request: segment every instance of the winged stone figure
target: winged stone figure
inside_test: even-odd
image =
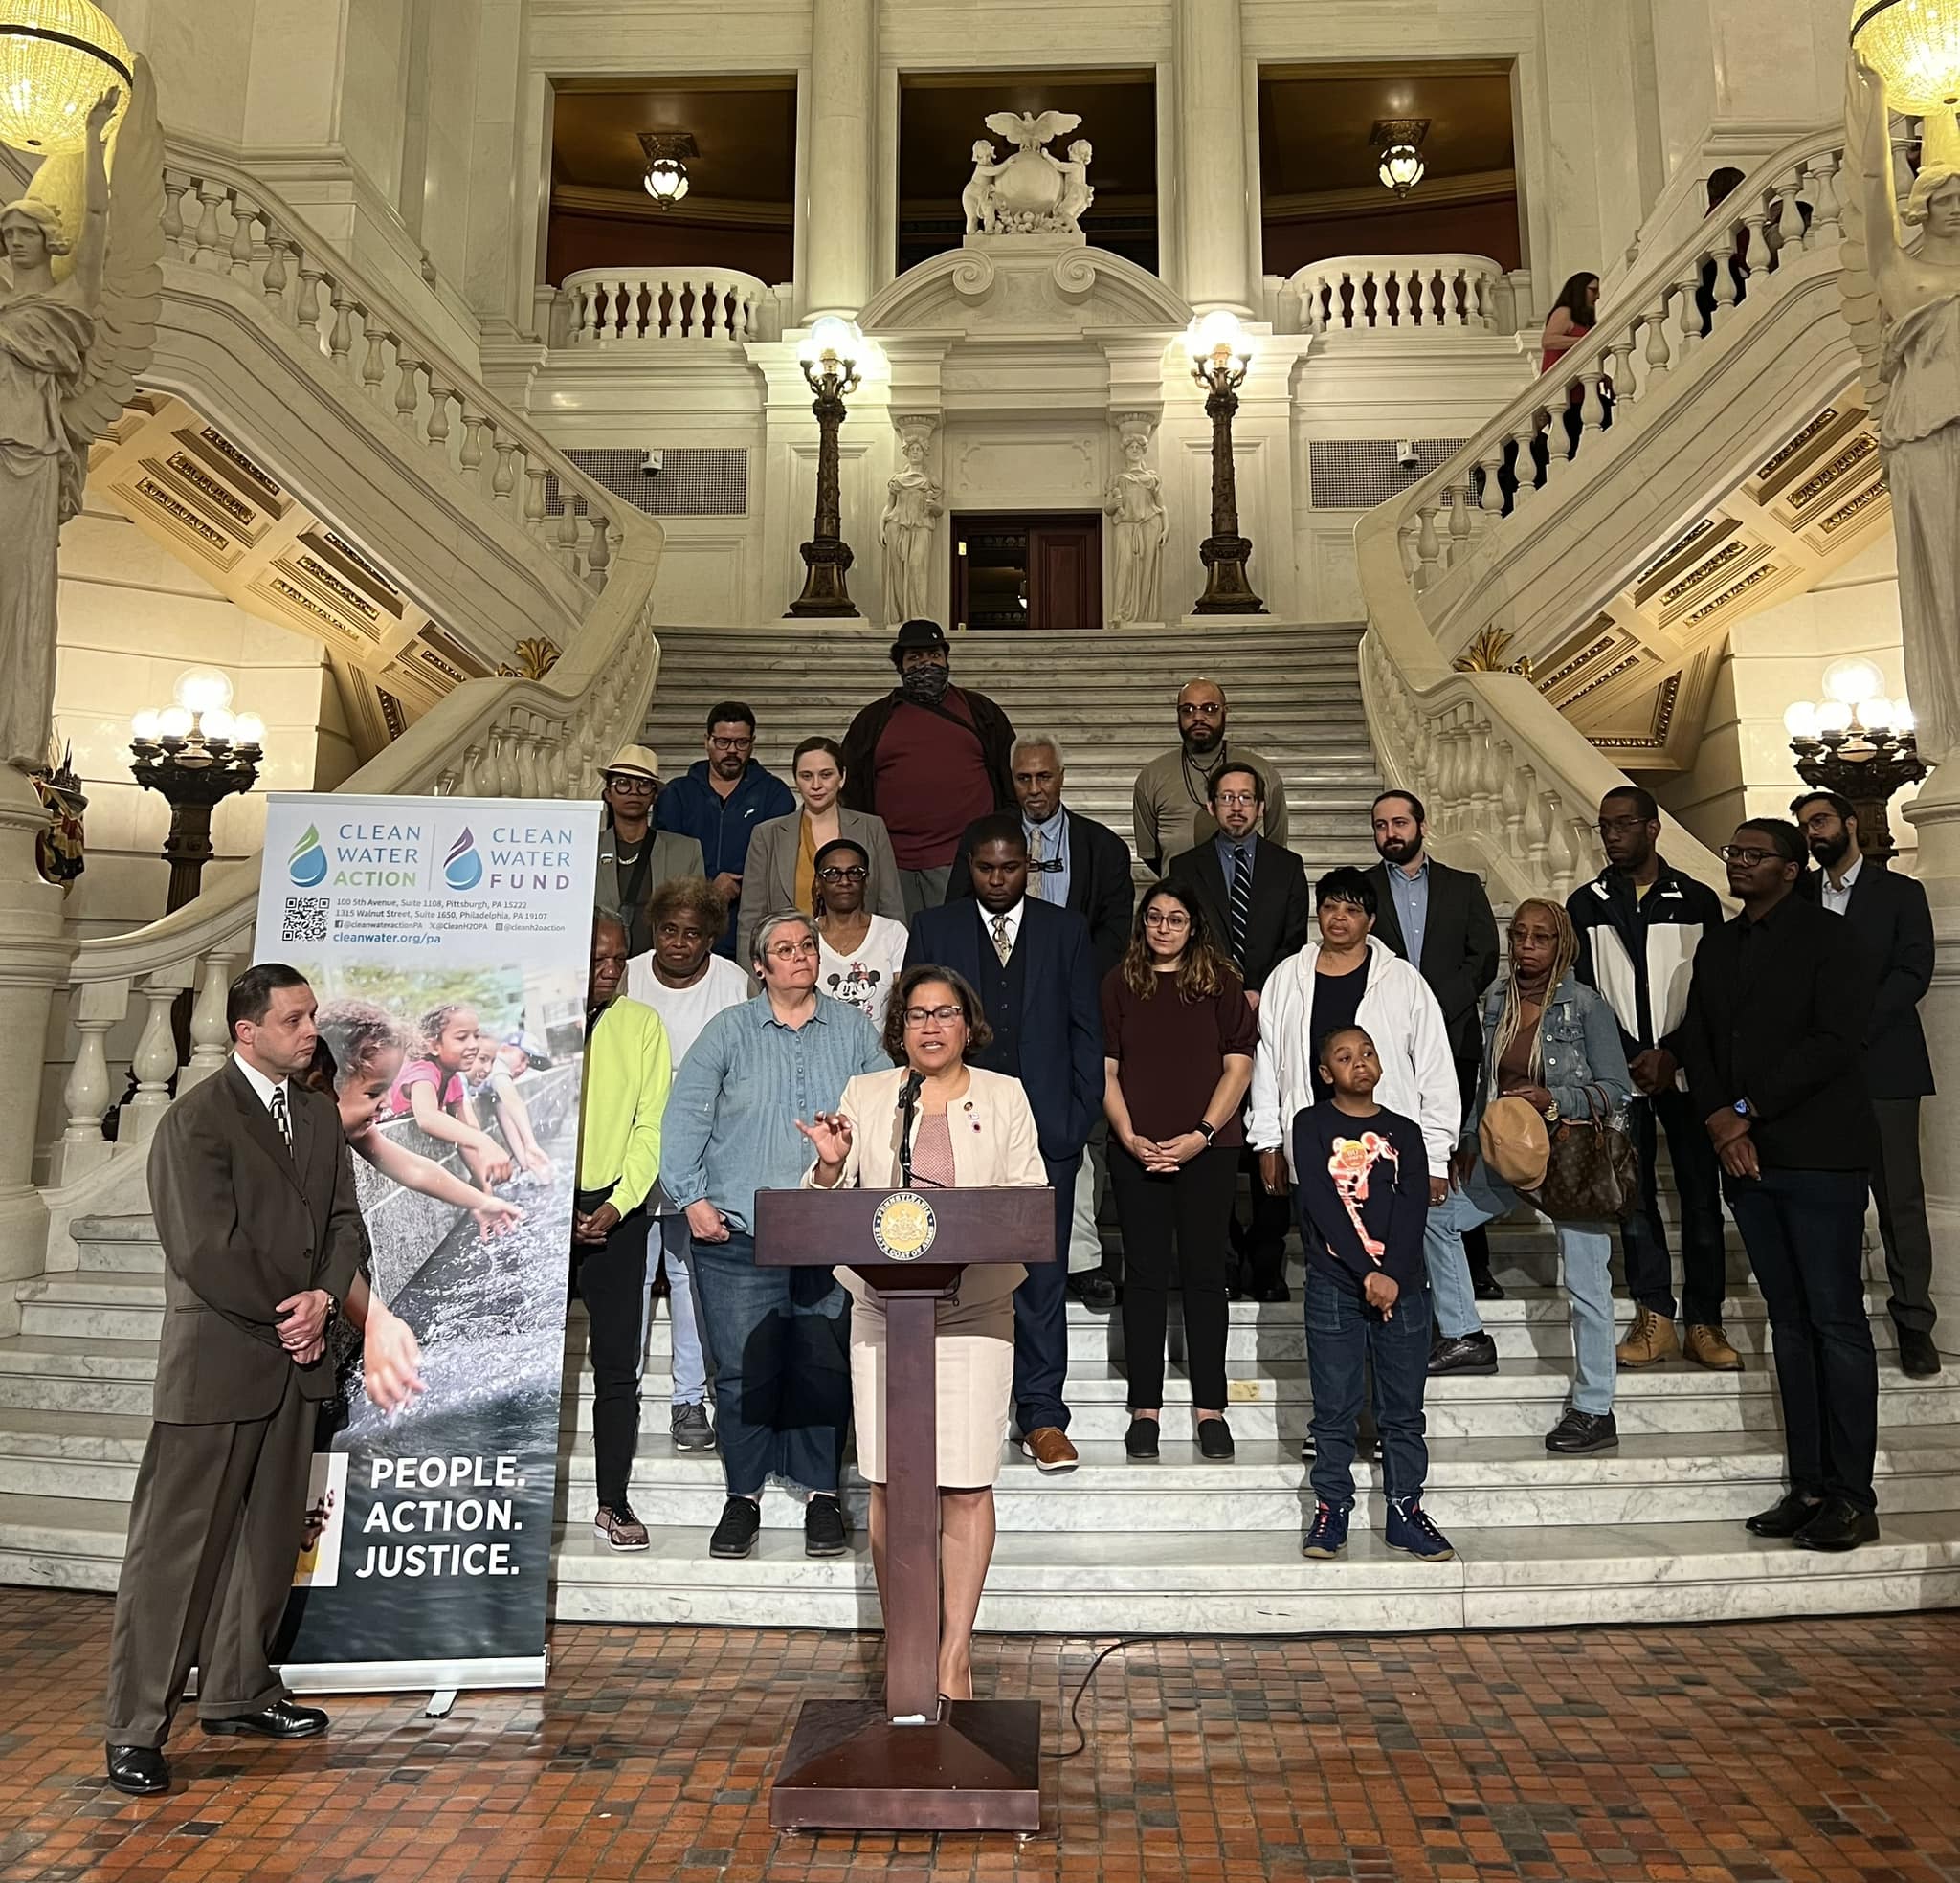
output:
[[[1051,110],[1036,115],[1007,111],[991,114],[984,121],[986,127],[1016,146],[1019,151],[1032,153],[1050,141],[1076,129],[1081,122],[1080,115]]]
[[[151,70],[138,58],[127,109],[111,142],[108,129],[121,99],[112,87],[91,110],[82,151],[46,158],[23,197],[0,209],[0,255],[8,268],[0,293],[0,656],[9,679],[0,693],[0,760],[25,773],[39,765],[47,749],[56,668],[57,544],[61,524],[80,510],[90,444],[119,419],[151,356],[162,291],[163,150]]]

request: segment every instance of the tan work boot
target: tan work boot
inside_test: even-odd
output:
[[[1639,1307],[1626,1338],[1616,1346],[1616,1357],[1619,1367],[1637,1369],[1680,1358],[1681,1348],[1673,1320],[1646,1307]]]
[[[1691,1324],[1687,1329],[1685,1350],[1687,1357],[1704,1368],[1721,1371],[1743,1371],[1745,1365],[1740,1355],[1727,1340],[1724,1328],[1718,1324]]]

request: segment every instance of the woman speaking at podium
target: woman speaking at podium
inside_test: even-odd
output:
[[[951,969],[919,964],[902,976],[887,1008],[883,1039],[894,1070],[853,1076],[836,1109],[799,1126],[817,1156],[803,1183],[815,1188],[857,1185],[892,1190],[903,1185],[906,1152],[912,1187],[1047,1186],[1034,1117],[1018,1080],[965,1064],[967,1052],[986,1047],[991,1031],[972,987]],[[955,1294],[937,1307],[937,1475],[941,1491],[942,1619],[938,1686],[947,1698],[971,1699],[970,1638],[995,1536],[993,1494],[1008,1430],[1013,1357],[1013,1292],[1027,1274],[1019,1265],[984,1265],[964,1271]],[[853,1298],[851,1362],[859,1472],[871,1484],[870,1535],[881,1606],[885,1587],[885,1439],[886,1317],[878,1296],[846,1268],[836,1274]]]

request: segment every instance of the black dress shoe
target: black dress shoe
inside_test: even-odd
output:
[[[1204,1459],[1216,1461],[1231,1460],[1235,1455],[1235,1443],[1229,1427],[1224,1416],[1198,1421],[1197,1436],[1200,1454]]]
[[[1552,1452],[1567,1455],[1577,1455],[1616,1448],[1618,1439],[1614,1413],[1592,1414],[1570,1407],[1545,1440],[1546,1449]]]
[[[1473,1298],[1479,1301],[1499,1301],[1506,1298],[1505,1291],[1489,1271],[1472,1274]]]
[[[255,1712],[219,1718],[200,1718],[200,1730],[212,1736],[253,1736],[279,1739],[295,1739],[317,1736],[327,1731],[328,1717],[326,1712],[282,1700]]]
[[[1903,1328],[1898,1329],[1898,1348],[1900,1364],[1904,1373],[1912,1378],[1926,1378],[1937,1375],[1942,1369],[1941,1360],[1930,1335],[1925,1331]]]
[[[1826,1498],[1809,1521],[1796,1531],[1793,1539],[1797,1547],[1823,1552],[1843,1552],[1879,1540],[1880,1528],[1876,1515],[1841,1498]]]
[[[1283,1279],[1273,1279],[1259,1284],[1254,1292],[1254,1299],[1262,1304],[1284,1303],[1290,1301],[1290,1290]]]
[[[164,1755],[159,1748],[111,1745],[106,1749],[106,1773],[109,1783],[120,1791],[132,1796],[152,1796],[166,1793],[169,1787],[169,1770]]]
[[[1156,1460],[1160,1454],[1160,1423],[1158,1419],[1147,1417],[1133,1417],[1125,1432],[1124,1441],[1126,1456],[1133,1460]]]
[[[1108,1313],[1118,1305],[1119,1292],[1113,1280],[1101,1271],[1089,1271],[1067,1278],[1066,1291],[1094,1312]]]
[[[1499,1362],[1494,1340],[1487,1332],[1480,1331],[1463,1336],[1439,1338],[1434,1344],[1427,1363],[1427,1374],[1432,1377],[1453,1374],[1486,1376],[1499,1372]]]
[[[1817,1514],[1822,1505],[1823,1499],[1794,1491],[1789,1491],[1772,1506],[1746,1519],[1745,1527],[1750,1534],[1772,1539],[1788,1539],[1793,1537]]]

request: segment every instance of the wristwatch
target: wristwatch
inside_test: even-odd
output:
[[[1747,1097],[1736,1100],[1732,1108],[1736,1114],[1746,1119],[1752,1119],[1756,1116],[1751,1102]]]
[[[1216,1128],[1207,1119],[1201,1119],[1195,1129],[1204,1139],[1208,1146],[1215,1140]]]
[[[328,1305],[322,1331],[323,1335],[330,1332],[341,1317],[342,1311],[342,1301],[327,1291],[322,1291],[327,1293]]]

